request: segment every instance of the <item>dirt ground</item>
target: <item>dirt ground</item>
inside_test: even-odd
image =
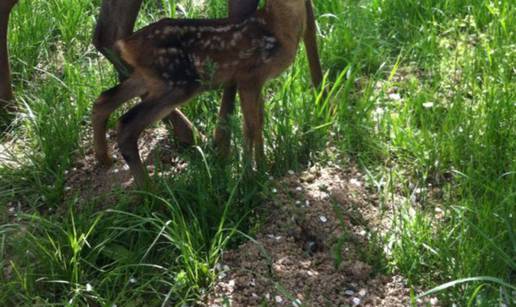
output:
[[[275,196],[263,211],[271,214],[255,239],[248,241],[237,249],[228,251],[223,256],[223,261],[217,266],[219,277],[214,290],[207,298],[204,305],[212,306],[410,306],[410,289],[403,277],[382,274],[382,246],[376,241],[374,233],[383,232],[389,224],[389,210],[380,210],[375,195],[366,189],[363,175],[353,167],[342,169],[336,166],[322,168],[315,166],[300,174],[290,173],[287,177],[277,182],[273,191]],[[418,300],[417,305],[440,305],[434,297],[424,301]]]
[[[86,200],[96,197],[109,194],[109,192],[115,189],[126,189],[134,186],[134,180],[116,145],[116,131],[113,130],[108,133],[108,145],[113,158],[114,165],[108,169],[98,167],[93,151],[93,146],[90,141],[84,141],[85,148],[89,148],[85,156],[78,159],[73,167],[66,175],[65,187],[66,193],[66,197],[73,197],[79,199]],[[166,128],[160,127],[161,128],[149,129],[143,132],[139,140],[140,155],[151,176],[154,174],[154,168],[156,164],[164,164],[171,170],[179,172],[187,165],[177,157],[177,149],[173,148],[170,142],[168,132]]]

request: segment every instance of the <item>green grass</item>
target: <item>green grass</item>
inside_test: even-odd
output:
[[[392,230],[380,241],[390,242],[387,269],[407,276],[411,284],[427,290],[451,281],[457,281],[435,290],[442,302],[486,306],[502,303],[511,304],[516,266],[515,210],[516,198],[516,83],[513,75],[516,62],[516,11],[510,1],[464,0],[372,0],[368,1],[316,0],[322,61],[327,74],[326,85],[333,94],[326,100],[310,89],[306,59],[300,55],[292,69],[268,85],[266,92],[266,146],[270,174],[280,176],[290,169],[300,169],[311,162],[344,163],[342,157],[353,159],[370,175],[370,185],[377,190],[384,206],[391,205],[396,209]],[[228,165],[219,164],[208,143],[180,155],[190,164],[181,175],[154,178],[159,192],[152,195],[114,191],[83,203],[73,199],[64,200],[64,172],[88,150],[80,140],[90,137],[89,114],[96,95],[116,82],[109,64],[96,53],[90,43],[99,1],[20,1],[14,12],[9,36],[17,102],[22,111],[2,140],[17,140],[11,154],[16,163],[0,164],[0,266],[12,268],[7,277],[0,273],[0,305],[82,305],[96,303],[107,306],[194,302],[213,282],[220,251],[241,240],[235,230],[251,233],[260,225],[259,205],[270,196],[267,175],[251,179],[242,177],[240,118],[234,118],[234,158]],[[164,12],[159,13],[154,1],[148,1],[138,21],[139,27],[163,15],[175,14],[224,16],[225,2],[217,0],[198,8],[189,1],[178,1],[182,9],[175,10],[174,1],[163,1]],[[186,113],[207,136],[212,132],[220,94],[211,92],[185,107]],[[20,203],[26,210],[14,220],[8,218],[7,208]],[[327,146],[337,147],[337,153],[325,150]]]

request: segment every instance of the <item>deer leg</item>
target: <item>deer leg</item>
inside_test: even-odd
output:
[[[239,85],[239,92],[242,111],[244,119],[244,127],[243,125],[245,143],[244,148],[244,157],[248,166],[252,165],[251,161],[254,155],[254,160],[258,169],[263,168],[265,162],[263,134],[263,118],[264,114],[263,107],[264,109],[263,102],[261,98],[262,83],[251,84],[250,83],[245,85]]]
[[[132,34],[135,22],[143,0],[103,0],[101,7],[100,14],[93,36],[93,43],[97,50],[103,54],[114,66],[118,74],[120,81],[125,79],[131,74],[128,68],[122,61],[119,54],[114,51],[113,47],[116,41],[120,39],[125,38]]]
[[[229,0],[228,3],[229,17],[236,21],[241,20],[246,18],[253,14],[257,9],[260,0]]]
[[[219,112],[219,116],[217,126],[214,135],[214,143],[219,155],[222,157],[226,157],[229,153],[231,137],[231,128],[229,125],[230,116],[233,114],[235,107],[235,101],[236,97],[237,89],[236,85],[230,85],[225,87],[222,99],[222,103]]]
[[[108,167],[112,164],[108,149],[106,137],[107,124],[110,114],[125,102],[135,97],[143,95],[146,91],[141,80],[134,78],[130,78],[119,85],[102,93],[100,97],[96,101],[93,107],[92,116],[92,122],[94,134],[94,148],[97,159],[101,165]]]
[[[12,9],[18,0],[4,0],[0,5],[0,112],[11,111],[15,108],[9,103],[13,100],[13,95],[11,85],[11,79],[9,63],[7,43],[7,37],[9,17]]]
[[[193,125],[187,117],[178,109],[174,109],[170,114],[163,119],[163,122],[167,125],[173,127],[174,137],[177,142],[183,146],[187,147],[195,144],[194,129]]]
[[[141,160],[138,149],[137,141],[142,131],[147,127],[154,122],[162,119],[168,115],[178,106],[192,97],[193,93],[187,94],[181,90],[177,93],[164,95],[157,99],[148,99],[138,104],[123,115],[119,122],[118,129],[118,143],[119,149],[126,162],[129,166],[136,183],[140,187],[144,187],[148,181],[148,176],[145,168]]]
[[[305,30],[304,41],[305,47],[307,54],[312,80],[313,85],[317,87],[321,84],[323,77],[317,45],[316,34],[316,24],[311,0],[306,0],[307,26]]]

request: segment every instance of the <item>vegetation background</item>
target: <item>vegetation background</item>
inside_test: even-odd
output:
[[[213,269],[222,251],[244,240],[240,232],[252,234],[261,224],[256,208],[265,200],[272,197],[268,175],[279,177],[290,169],[299,170],[314,162],[348,165],[355,162],[368,174],[369,184],[384,203],[396,202],[395,226],[382,237],[386,262],[380,270],[401,272],[412,284],[428,289],[453,281],[435,291],[444,304],[489,306],[514,303],[516,264],[515,210],[516,198],[516,113],[515,52],[516,6],[510,0],[315,0],[321,56],[326,75],[325,87],[331,92],[327,98],[312,90],[305,57],[301,53],[294,66],[279,78],[271,82],[266,91],[266,139],[269,173],[251,180],[241,178],[239,116],[234,117],[234,159],[225,166],[216,161],[209,142],[180,155],[190,165],[178,174],[155,177],[159,192],[148,194],[115,190],[77,205],[79,199],[65,197],[65,175],[76,159],[85,155],[90,145],[89,115],[94,98],[117,81],[111,67],[90,45],[100,0],[21,0],[13,12],[9,36],[17,103],[22,110],[9,131],[1,136],[3,143],[0,166],[0,262],[5,274],[0,274],[0,305],[83,305],[94,302],[104,306],[177,304],[195,302],[217,277]],[[162,11],[155,1],[147,1],[138,21],[138,28],[163,16],[225,16],[225,1],[162,0]],[[199,129],[209,136],[214,127],[220,93],[209,93],[184,108]]]

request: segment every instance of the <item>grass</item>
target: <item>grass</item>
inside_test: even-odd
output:
[[[342,163],[342,156],[356,161],[370,176],[370,186],[377,189],[384,206],[395,206],[393,229],[382,240],[389,243],[387,269],[407,276],[411,285],[432,290],[446,304],[489,306],[514,303],[516,239],[514,234],[516,194],[516,153],[515,10],[510,1],[464,0],[372,0],[355,1],[329,0],[315,2],[320,29],[321,55],[331,96],[323,100],[310,87],[306,59],[301,55],[290,70],[268,85],[265,136],[270,175],[280,176],[290,169],[299,169],[312,162]],[[106,306],[180,304],[194,302],[213,282],[220,251],[239,241],[236,230],[251,234],[260,224],[259,205],[270,196],[267,175],[242,179],[240,118],[235,118],[234,160],[227,165],[219,165],[208,144],[181,154],[190,164],[181,175],[155,178],[159,192],[152,195],[115,191],[82,203],[76,199],[64,199],[64,174],[88,149],[81,140],[90,137],[89,114],[94,97],[116,81],[109,65],[91,47],[91,34],[100,1],[20,1],[14,12],[9,36],[17,101],[21,111],[11,129],[2,136],[3,140],[17,140],[10,149],[12,160],[0,165],[0,264],[11,271],[0,275],[0,302],[4,305],[81,305],[97,303]],[[142,26],[161,15],[224,16],[224,1],[208,1],[203,8],[186,1],[164,1],[161,14],[152,0],[145,5],[137,25]],[[184,109],[207,136],[214,128],[219,93],[206,94]],[[7,209],[22,203],[24,210],[14,220],[7,215]]]

